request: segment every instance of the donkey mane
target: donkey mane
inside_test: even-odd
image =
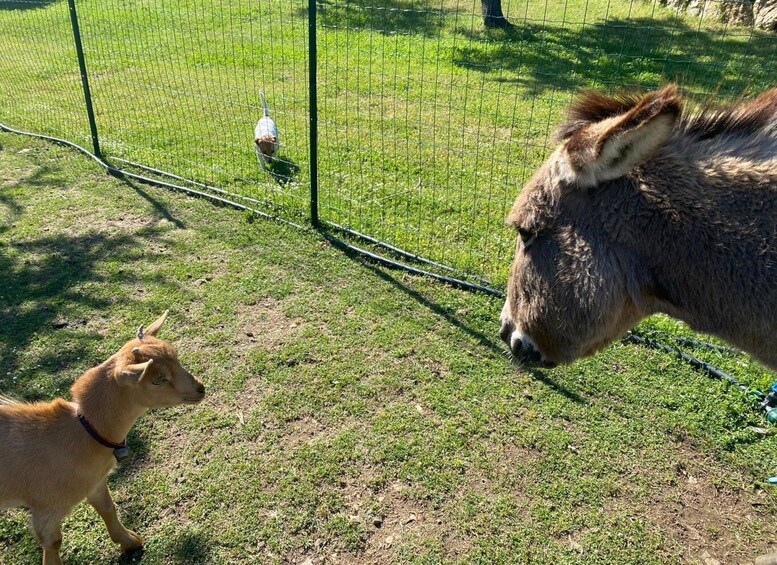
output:
[[[745,102],[742,95],[736,102],[725,107],[715,106],[708,102],[699,113],[692,115],[683,115],[680,124],[680,128],[685,134],[700,140],[707,140],[723,135],[755,135],[777,125],[777,87],[764,93],[753,100]]]
[[[697,140],[707,140],[723,135],[753,135],[770,130],[777,135],[777,87],[764,93],[750,101],[745,101],[743,96],[733,103],[725,106],[715,104],[711,98],[696,112],[683,108],[678,124],[678,131]],[[557,142],[563,141],[570,138],[585,126],[615,116],[625,114],[643,101],[646,95],[638,92],[624,92],[609,96],[593,91],[586,91],[569,106],[566,122],[557,129],[555,137]],[[677,95],[678,113],[683,105]]]

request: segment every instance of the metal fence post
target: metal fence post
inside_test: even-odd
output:
[[[74,39],[79,65],[85,100],[86,109],[89,123],[93,147],[95,156],[102,160],[96,123],[92,103],[85,60],[84,56],[75,4],[75,0],[68,0],[68,3]]]
[[[308,0],[309,32],[308,36],[309,42],[309,82],[310,132],[309,138],[310,148],[310,192],[311,222],[314,227],[319,227],[318,204],[318,131],[317,98],[317,48],[316,25],[317,0]]]

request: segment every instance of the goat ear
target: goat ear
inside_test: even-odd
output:
[[[156,336],[159,330],[166,320],[169,313],[169,308],[154,322],[144,331],[146,335]]]
[[[565,142],[562,152],[565,156],[571,170],[571,177],[579,186],[588,187],[623,176],[644,162],[669,139],[681,110],[681,98],[675,85],[669,85],[655,92],[645,95],[630,109],[624,113],[607,118],[580,129]]]
[[[120,384],[124,386],[140,383],[147,373],[149,368],[153,364],[153,359],[149,359],[148,361],[142,363],[125,366],[121,371],[118,378]]]

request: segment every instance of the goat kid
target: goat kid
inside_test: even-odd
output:
[[[180,364],[176,349],[170,344],[155,337],[168,315],[167,311],[144,332],[141,325],[137,335],[104,363],[85,372],[71,387],[72,402],[58,398],[49,403],[26,404],[0,395],[0,507],[25,506],[31,510],[33,529],[43,548],[43,565],[60,565],[61,522],[79,502],[86,498],[104,520],[112,540],[120,545],[123,551],[138,549],[144,544],[141,537],[124,527],[118,518],[107,484],[107,476],[127,453],[124,439],[135,421],[149,408],[199,403],[205,395],[205,386]]]

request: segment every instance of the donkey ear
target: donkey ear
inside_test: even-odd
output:
[[[169,313],[169,308],[154,322],[144,331],[146,335],[156,336],[159,330],[164,323]]]
[[[645,95],[628,111],[591,124],[579,130],[567,140],[563,148],[573,179],[579,186],[588,187],[623,176],[644,162],[669,139],[681,110],[681,98],[675,85],[669,85],[655,92]]]
[[[119,374],[118,379],[120,385],[124,386],[136,384],[142,381],[142,380],[146,375],[150,366],[152,365],[154,359],[150,359],[147,361],[142,363],[125,366]]]

